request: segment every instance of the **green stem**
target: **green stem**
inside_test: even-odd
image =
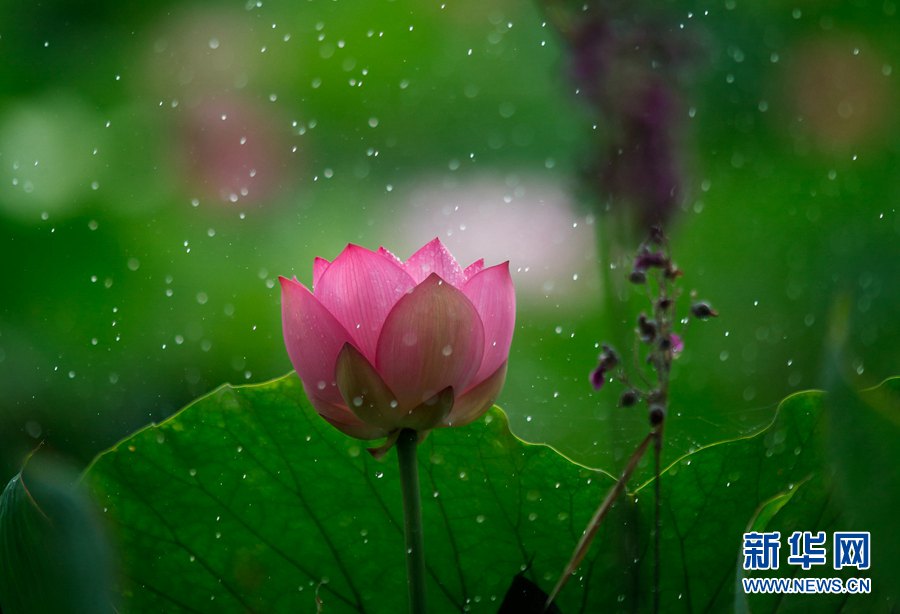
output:
[[[404,513],[405,536],[409,600],[409,610],[411,614],[426,614],[425,560],[417,456],[418,435],[416,431],[409,429],[402,429],[396,444],[399,462]]]
[[[655,498],[654,523],[654,555],[653,588],[653,610],[654,614],[660,613],[660,596],[661,556],[661,500],[660,477],[660,462],[662,439],[662,434],[663,422],[654,429],[654,440],[655,474],[654,486]]]

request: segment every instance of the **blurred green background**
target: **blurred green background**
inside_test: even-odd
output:
[[[587,379],[603,339],[623,339],[632,325],[610,308],[606,271],[610,240],[629,252],[632,241],[605,231],[609,219],[584,177],[604,127],[570,82],[567,50],[539,3],[505,0],[155,3],[3,3],[0,48],[0,244],[4,266],[0,315],[0,465],[4,484],[39,441],[81,465],[135,428],[159,420],[221,383],[261,382],[291,370],[281,338],[278,274],[310,281],[313,256],[332,258],[349,242],[388,247],[403,257],[436,235],[462,260],[512,261],[520,305],[507,385],[500,400],[518,434],[529,441],[546,441],[580,462],[615,469],[647,427],[644,412],[615,409],[616,390],[592,391]],[[667,453],[671,457],[692,448],[746,433],[770,420],[777,402],[792,391],[823,386],[828,325],[839,311],[848,330],[839,361],[860,388],[900,371],[900,257],[899,26],[895,2],[727,2],[666,2],[628,10],[647,12],[697,45],[696,57],[681,84],[678,126],[685,196],[671,226],[674,257],[685,272],[682,285],[712,302],[722,314],[716,321],[692,324],[676,367]]]

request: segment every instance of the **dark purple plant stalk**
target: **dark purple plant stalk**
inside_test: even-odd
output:
[[[550,604],[583,559],[605,515],[621,493],[652,441],[655,469],[654,576],[653,604],[655,613],[659,611],[661,509],[660,484],[660,461],[666,418],[668,414],[670,377],[673,362],[684,349],[683,332],[691,320],[706,320],[719,314],[705,301],[694,301],[689,314],[679,319],[676,308],[681,292],[676,282],[683,274],[671,258],[667,239],[660,227],[655,226],[640,246],[634,258],[629,280],[636,285],[645,287],[650,304],[649,309],[640,313],[635,320],[634,345],[630,367],[610,345],[603,344],[596,368],[590,373],[590,382],[596,390],[602,390],[610,381],[618,381],[623,387],[618,403],[620,407],[628,408],[642,404],[646,406],[650,430],[629,459],[620,477],[589,523],[568,564],[548,600]]]
[[[620,212],[640,234],[655,225],[666,226],[677,210],[683,195],[683,153],[678,144],[686,116],[682,103],[683,77],[697,61],[696,41],[664,16],[657,5],[599,0],[571,2],[567,0],[541,0],[540,4],[560,35],[566,51],[569,76],[577,94],[592,113],[599,128],[594,131],[594,152],[585,168],[586,185],[598,196],[602,208]]]

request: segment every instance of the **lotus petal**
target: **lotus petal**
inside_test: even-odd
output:
[[[467,281],[483,270],[484,266],[484,259],[479,259],[474,262],[464,269],[464,276]]]
[[[413,280],[403,269],[377,253],[351,244],[337,257],[323,274],[316,288],[316,296],[321,302],[351,335],[355,345],[370,361],[374,361],[379,334],[386,317],[398,300],[414,286]]]
[[[330,262],[324,258],[316,257],[313,264],[313,292],[315,293],[316,288],[322,275],[325,271],[330,266]]]
[[[456,399],[452,411],[444,423],[448,426],[461,426],[469,423],[476,419],[493,405],[503,386],[506,375],[508,362],[504,361],[498,369],[485,380]]]
[[[343,402],[335,382],[335,367],[338,355],[343,345],[352,339],[348,332],[305,286],[296,281],[280,277],[282,292],[282,317],[284,341],[291,361],[301,380],[319,397],[331,403],[339,404]]]
[[[433,273],[437,274],[440,278],[457,288],[461,287],[465,280],[464,274],[460,265],[439,239],[435,238],[421,248],[408,259],[404,265],[404,270],[419,284]]]
[[[349,410],[362,421],[389,431],[399,428],[401,415],[397,398],[368,361],[352,344],[346,343],[340,353],[337,362],[336,378],[338,387]]]
[[[389,387],[397,396],[401,410],[409,411],[449,386],[456,390],[466,390],[481,364],[484,347],[483,326],[474,305],[458,290],[433,273],[409,294],[400,299],[387,318],[379,338],[375,366]]]
[[[485,344],[482,363],[474,381],[479,382],[494,373],[501,364],[507,360],[515,324],[515,296],[513,284],[509,271],[509,263],[507,262],[483,270],[470,279],[463,287],[463,291],[475,307],[484,326],[484,338]]]

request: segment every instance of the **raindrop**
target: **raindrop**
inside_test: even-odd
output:
[[[452,355],[453,351],[452,345],[448,344],[449,345],[445,345],[442,349],[442,352],[443,356],[448,357]]]
[[[484,515],[478,514],[475,519],[477,524],[482,524],[485,520],[486,519]]]

